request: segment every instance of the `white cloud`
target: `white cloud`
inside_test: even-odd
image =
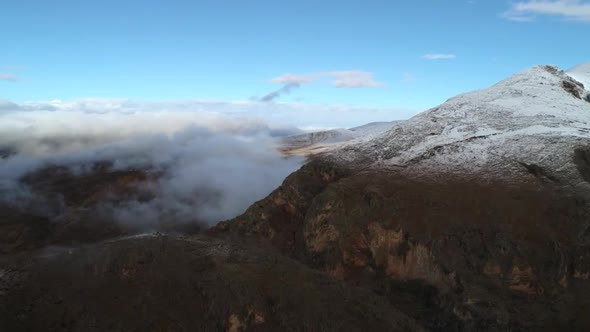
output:
[[[374,74],[370,72],[358,70],[344,70],[342,71],[333,71],[319,72],[307,74],[285,74],[272,79],[271,82],[280,84],[291,85],[300,85],[307,84],[326,78],[330,80],[330,84],[339,88],[354,88],[377,87],[385,85],[374,78]]]
[[[310,83],[316,79],[317,75],[287,74],[285,74],[278,77],[272,79],[271,82],[279,84],[305,84]]]
[[[124,101],[96,100],[56,101],[21,105],[21,110],[0,112],[0,148],[12,153],[0,162],[0,204],[13,202],[14,195],[26,193],[28,188],[18,180],[25,174],[48,165],[64,166],[75,172],[84,172],[92,169],[97,162],[110,161],[115,169],[140,168],[163,174],[156,183],[143,189],[153,194],[149,201],[134,200],[113,204],[108,201],[101,202],[100,209],[115,220],[141,229],[158,227],[159,223],[169,218],[180,224],[197,222],[210,223],[233,217],[242,212],[255,201],[264,197],[279,185],[284,178],[300,166],[301,160],[297,158],[286,158],[277,151],[277,142],[274,136],[301,132],[295,128],[270,125],[260,119],[210,112],[170,111],[160,106]],[[104,109],[96,112],[102,103]]]
[[[0,201],[23,202],[28,193],[19,181],[20,177],[28,172],[49,165],[65,166],[75,172],[86,172],[98,161],[112,161],[117,169],[144,168],[163,174],[154,186],[143,188],[153,194],[150,201],[129,201],[114,205],[106,201],[101,207],[115,220],[141,228],[157,227],[160,221],[171,218],[179,223],[207,222],[212,223],[235,216],[277,187],[284,178],[302,164],[300,159],[287,159],[278,152],[276,137],[300,132],[296,127],[340,127],[357,125],[369,122],[406,118],[416,113],[408,110],[357,108],[323,105],[267,103],[248,101],[186,101],[146,102],[121,99],[80,99],[23,103],[19,105],[0,99],[0,150],[14,152],[0,162]]]
[[[452,54],[426,54],[422,56],[423,59],[432,60],[452,59],[456,58],[456,55]]]
[[[374,78],[372,73],[364,71],[335,71],[331,72],[324,73],[324,75],[333,78],[332,84],[339,88],[353,88],[376,87],[382,86],[385,84],[378,81]]]
[[[512,4],[511,8],[501,15],[505,18],[513,21],[528,22],[535,20],[535,15],[545,15],[556,16],[568,19],[580,21],[590,21],[590,1],[570,0],[559,0],[555,1],[545,0],[533,0],[529,1],[523,1]]]
[[[525,15],[521,13],[516,13],[506,12],[501,15],[501,16],[506,19],[511,21],[520,22],[531,22],[535,21],[535,17],[527,15]]]

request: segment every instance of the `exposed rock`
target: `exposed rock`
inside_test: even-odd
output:
[[[274,331],[281,330],[304,331],[422,331],[421,325],[402,314],[382,297],[368,290],[344,285],[289,259],[268,251],[202,237],[185,238],[147,235],[110,241],[104,243],[73,248],[58,248],[30,253],[12,258],[0,257],[0,330],[5,331],[213,331]]]
[[[254,204],[238,219],[222,222],[208,232],[212,234],[219,235],[230,233],[238,236],[255,237],[261,236],[269,241],[283,252],[297,256],[303,247],[303,221],[307,211],[314,198],[325,189],[327,185],[345,176],[349,172],[344,168],[336,167],[335,165],[321,161],[316,162],[312,160],[298,171],[289,176],[279,188],[266,198]]]
[[[590,182],[590,145],[585,147],[580,147],[575,149],[573,159],[574,164],[576,165],[580,175],[586,182]]]
[[[563,87],[565,91],[573,95],[575,98],[582,99],[581,95],[581,91],[583,91],[583,85],[578,85],[573,82],[567,81],[563,81],[562,83],[562,87]]]
[[[559,267],[576,266],[575,252],[576,234],[580,234],[590,215],[587,204],[574,195],[567,194],[550,182],[524,184],[466,182],[448,177],[447,181],[433,183],[382,173],[355,173],[336,179],[310,200],[308,210],[297,216],[280,215],[285,224],[299,224],[303,232],[293,234],[296,245],[285,251],[284,243],[279,243],[278,248],[307,264],[324,271],[335,278],[376,290],[384,287],[397,289],[387,295],[392,304],[432,329],[534,329],[548,324],[548,320],[556,326],[567,326],[577,313],[567,311],[562,304],[585,303],[582,297],[590,295],[590,284],[574,296],[563,280],[566,274],[581,280],[585,275]],[[239,232],[254,219],[248,213],[224,225],[227,233]],[[429,310],[409,308],[402,304],[406,296],[419,302],[418,306],[426,306],[430,302],[437,304]],[[248,234],[277,246],[273,239],[254,229]],[[262,226],[266,221],[258,220],[258,229],[270,228],[280,230],[280,224]],[[265,207],[266,211],[278,211],[270,205]],[[272,194],[265,202],[273,204]],[[510,312],[511,307],[519,307],[517,312]],[[414,283],[414,287],[401,286]],[[266,220],[274,219],[271,213]],[[560,319],[554,313],[557,309]]]

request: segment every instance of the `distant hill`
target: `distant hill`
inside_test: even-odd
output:
[[[282,141],[282,150],[287,153],[292,154],[311,155],[331,150],[345,143],[357,140],[366,140],[376,136],[390,129],[394,126],[402,122],[400,121],[394,121],[390,122],[373,122],[360,126],[347,129],[342,128],[322,131],[317,131],[285,137]]]

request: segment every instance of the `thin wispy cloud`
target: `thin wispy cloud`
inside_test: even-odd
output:
[[[22,66],[12,65],[0,65],[0,81],[2,81],[17,82],[22,80],[21,77],[16,75],[15,73],[18,73],[26,70],[26,67]]]
[[[329,79],[329,84],[338,88],[364,88],[377,87],[385,85],[384,83],[376,80],[373,73],[365,71],[355,70],[346,70],[342,71],[333,71],[319,72],[307,74],[296,74],[288,73],[271,79],[271,83],[284,84],[281,88],[271,92],[261,98],[260,101],[269,102],[289,93],[295,89],[303,85],[313,83],[325,79]]]
[[[444,60],[455,59],[457,55],[453,54],[426,54],[422,56],[423,59],[430,60]]]
[[[293,90],[297,88],[302,84],[298,83],[286,83],[285,85],[278,89],[267,94],[261,98],[260,97],[260,101],[265,102],[270,102],[280,97],[280,96],[288,94]]]
[[[15,65],[3,65],[5,66],[0,66],[0,70],[10,72],[18,72],[23,71],[27,69],[25,66]]]
[[[317,78],[317,74],[285,74],[272,79],[271,78],[271,82],[279,84],[286,84],[284,85],[291,84],[305,84],[313,82]]]
[[[359,70],[345,70],[343,71],[333,71],[319,72],[307,74],[292,74],[290,73],[282,75],[272,79],[271,82],[281,84],[297,84],[301,85],[311,83],[326,78],[331,80],[330,84],[339,88],[359,88],[384,86],[384,83],[376,80],[373,73]]]
[[[284,95],[288,94],[293,90],[299,88],[301,85],[306,84],[313,82],[316,78],[316,74],[304,75],[306,74],[285,74],[278,77],[271,79],[271,83],[282,84],[284,85],[282,87],[263,96],[259,101],[266,102],[271,102],[280,97]]]
[[[333,78],[332,85],[339,88],[359,88],[376,87],[383,86],[384,83],[377,81],[374,77],[373,73],[368,72],[364,71],[333,71],[324,73],[324,77],[325,76]]]
[[[406,73],[403,75],[402,82],[405,83],[413,83],[417,81],[417,79],[414,74],[410,73]]]
[[[15,82],[20,81],[20,78],[14,75],[5,73],[0,73],[0,80],[3,81],[8,81]]]
[[[535,17],[534,16],[526,15],[519,13],[506,12],[501,15],[501,16],[506,19],[511,21],[518,22],[531,22],[535,21]]]
[[[533,0],[529,1],[523,1],[512,4],[509,10],[503,13],[502,17],[511,21],[526,22],[534,21],[537,15],[555,16],[571,20],[590,22],[590,1],[570,0],[563,0],[551,1],[545,0],[541,1],[537,0]]]

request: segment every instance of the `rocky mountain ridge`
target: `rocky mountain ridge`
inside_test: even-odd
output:
[[[349,144],[332,152],[331,156],[338,160],[346,161],[365,160],[367,164],[376,168],[398,167],[403,168],[411,167],[414,172],[423,171],[449,172],[454,174],[493,177],[511,176],[514,171],[523,168],[522,164],[537,165],[560,173],[557,177],[574,179],[577,172],[570,162],[569,167],[559,164],[564,160],[570,160],[563,153],[573,153],[573,147],[584,143],[590,136],[590,120],[588,116],[590,105],[590,93],[582,84],[554,66],[538,66],[519,73],[487,89],[466,93],[450,99],[441,105],[418,115],[398,126],[366,142]],[[500,172],[497,163],[504,164]]]
[[[395,306],[431,330],[586,330],[590,324],[583,313],[588,307],[590,264],[590,191],[588,180],[590,102],[584,85],[556,67],[538,65],[486,89],[460,95],[439,106],[418,115],[369,140],[346,143],[317,156],[300,170],[288,177],[280,188],[233,220],[219,224],[212,233],[241,238],[246,237],[269,243],[280,251],[336,278],[380,292]]]

